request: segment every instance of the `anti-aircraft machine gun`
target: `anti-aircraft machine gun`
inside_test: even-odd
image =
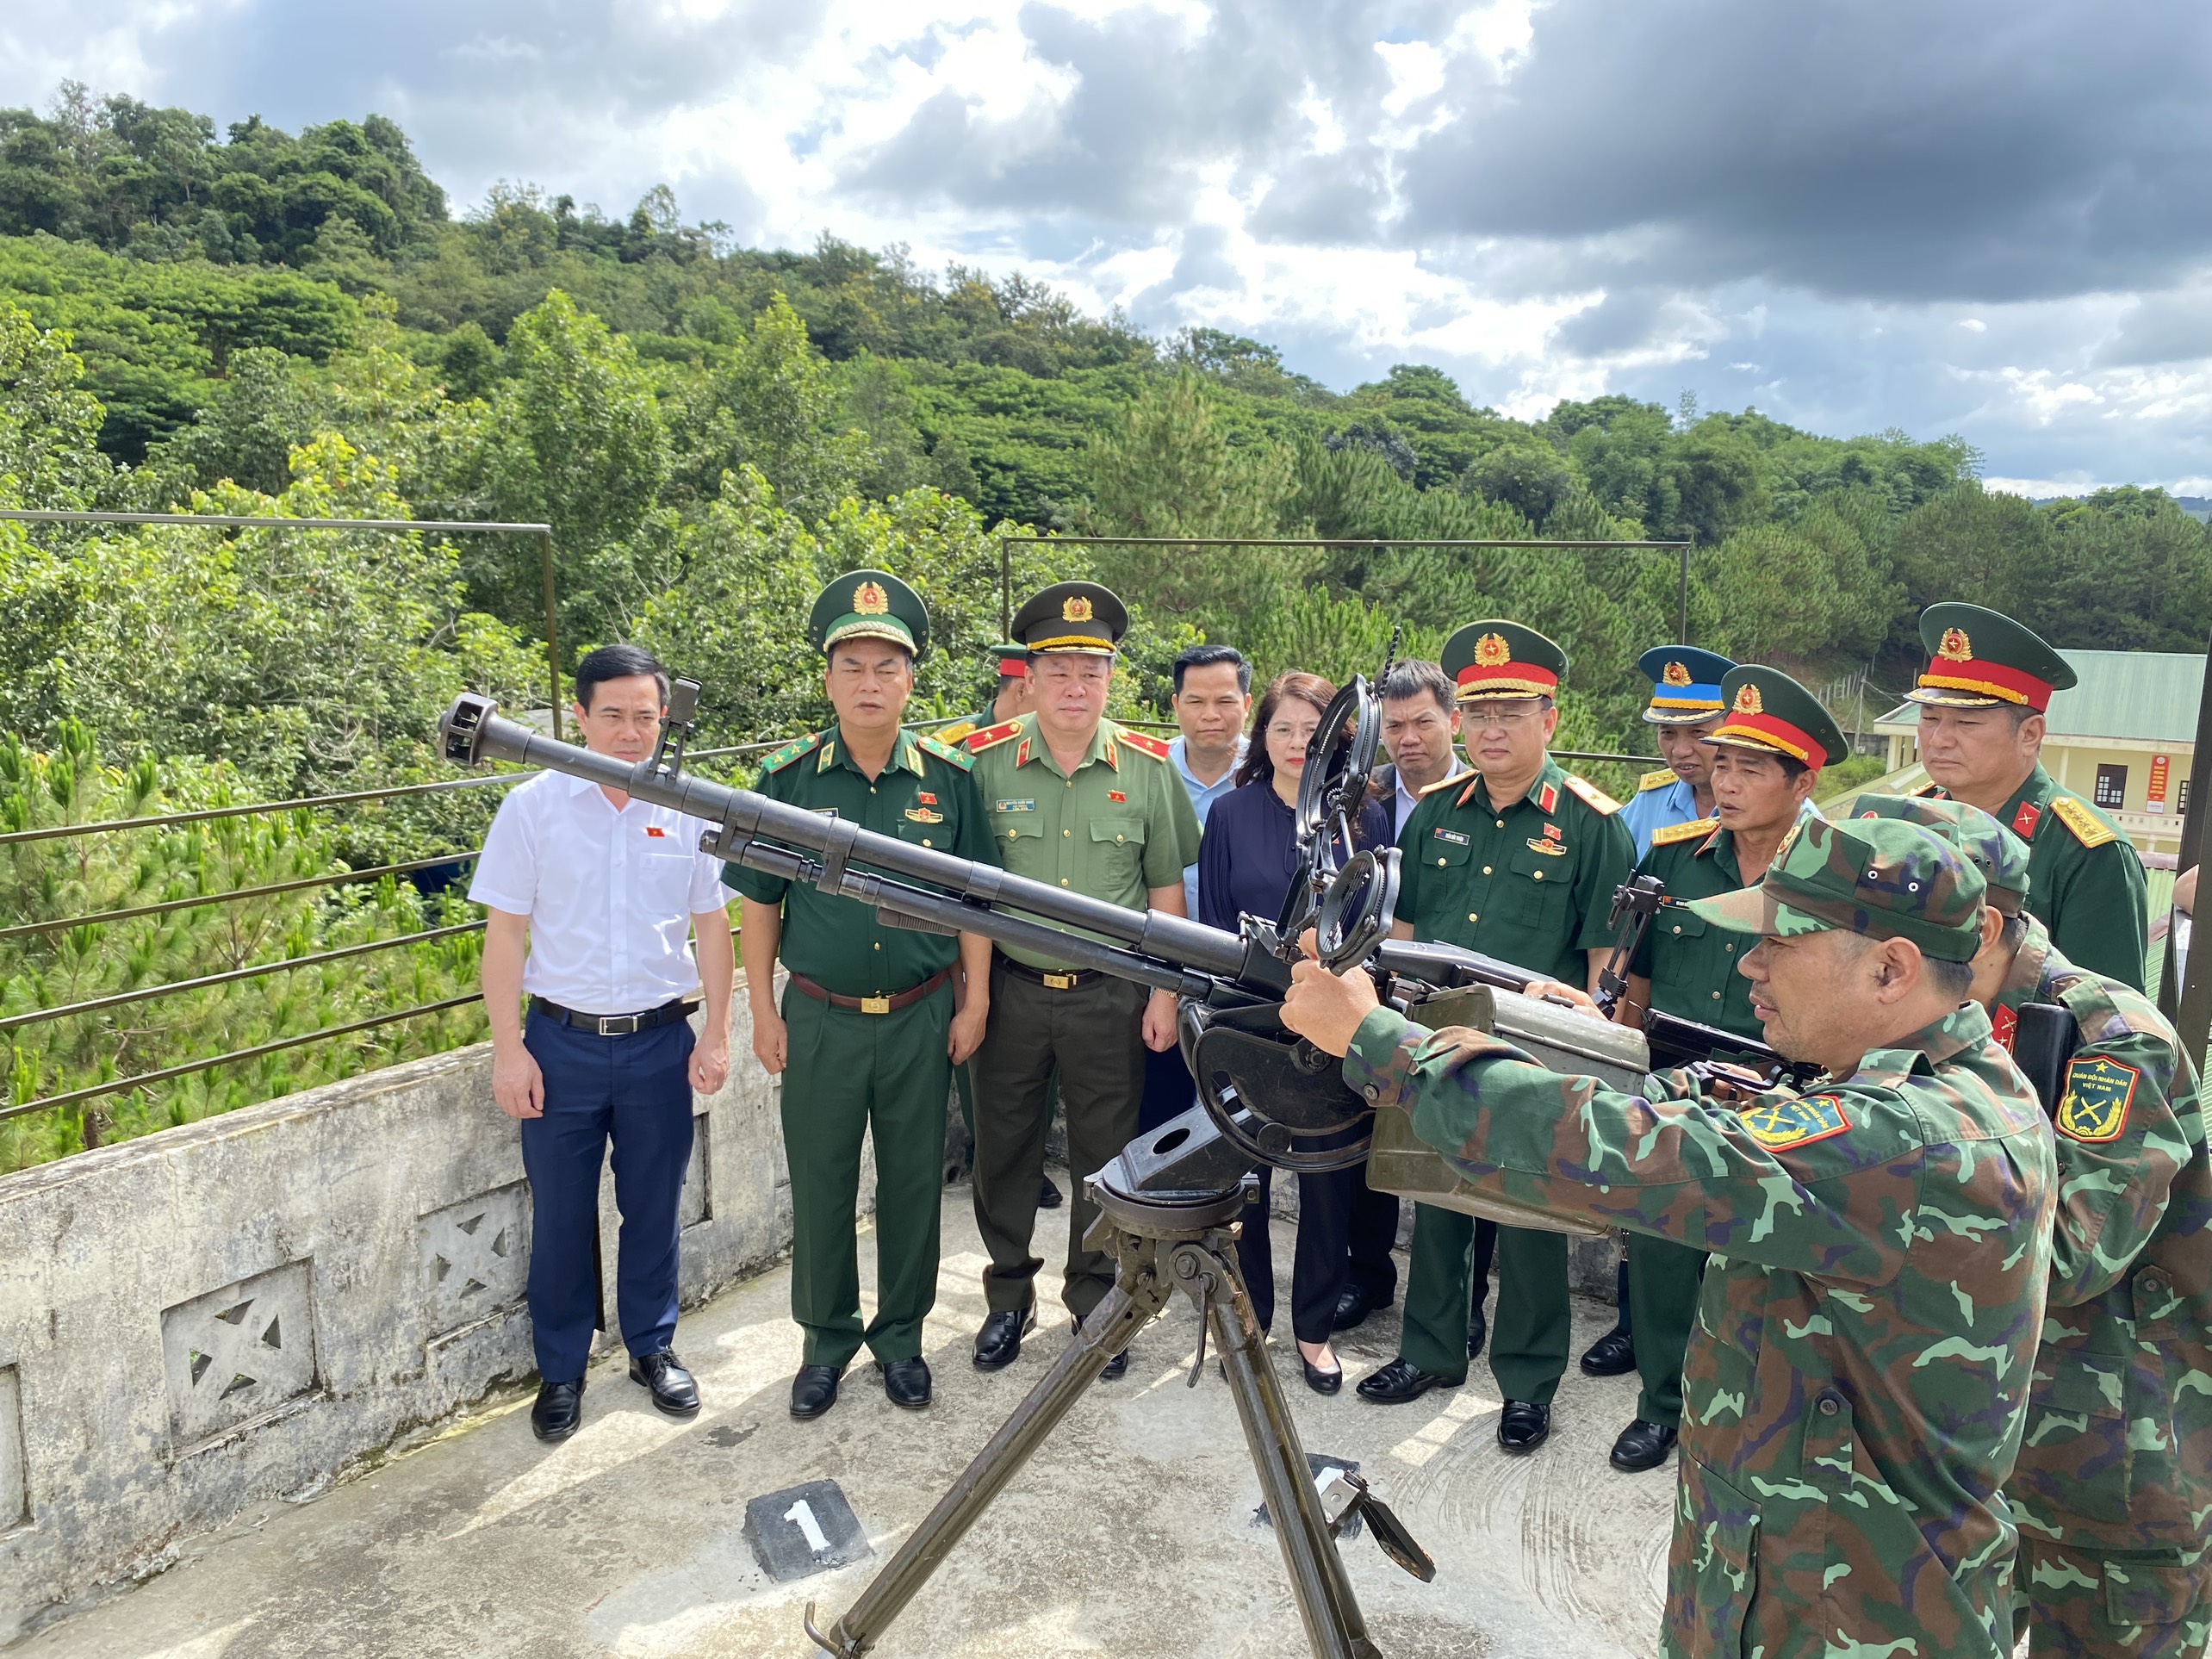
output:
[[[500,759],[581,777],[718,825],[701,842],[711,854],[871,905],[885,925],[981,935],[1176,994],[1182,1050],[1198,1085],[1199,1106],[1128,1144],[1104,1169],[1086,1175],[1100,1214],[1090,1241],[1116,1256],[1116,1284],[1052,1367],[848,1610],[822,1631],[807,1608],[807,1631],[835,1659],[865,1655],[1114,1357],[1181,1292],[1201,1313],[1201,1343],[1188,1380],[1197,1384],[1211,1341],[1224,1370],[1315,1659],[1378,1659],[1335,1545],[1339,1534],[1363,1519],[1389,1557],[1425,1581],[1435,1572],[1430,1557],[1356,1474],[1317,1490],[1237,1268],[1234,1227],[1258,1165],[1319,1173],[1368,1160],[1371,1186],[1513,1223],[1594,1236],[1588,1222],[1477,1195],[1414,1134],[1407,1113],[1374,1109],[1343,1082],[1339,1062],[1283,1028],[1277,1016],[1305,931],[1333,971],[1367,966],[1384,997],[1422,1023],[1495,1028],[1548,1064],[1632,1088],[1656,1065],[1717,1066],[1716,1053],[1745,1058],[1766,1072],[1718,1066],[1732,1081],[1755,1088],[1786,1063],[1731,1034],[1665,1016],[1647,1016],[1642,1031],[1519,994],[1536,976],[1473,952],[1388,939],[1399,880],[1395,848],[1353,850],[1352,834],[1378,748],[1380,713],[1364,679],[1355,677],[1327,711],[1309,749],[1296,817],[1303,867],[1277,919],[1246,918],[1234,934],[1075,894],[685,773],[681,760],[700,688],[677,680],[656,755],[635,766],[552,740],[497,715],[489,699],[462,695],[440,722],[445,758],[465,765]],[[1620,889],[1614,909],[1620,932],[1600,1003],[1618,1000],[1637,941],[1664,896],[1649,881]]]

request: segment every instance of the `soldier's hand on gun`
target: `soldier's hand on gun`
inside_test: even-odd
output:
[[[1587,991],[1564,982],[1545,979],[1532,979],[1523,988],[1522,994],[1541,1000],[1568,1005],[1602,1021],[1606,1017]]]
[[[788,1043],[786,1024],[780,1015],[772,1011],[755,1012],[753,1022],[752,1048],[761,1066],[772,1076],[780,1075],[786,1066]]]
[[[519,1042],[511,1047],[495,1046],[492,1084],[494,1101],[505,1115],[519,1120],[540,1117],[543,1114],[544,1090],[542,1072],[534,1057]]]
[[[1364,968],[1355,967],[1341,974],[1333,974],[1318,961],[1314,933],[1310,929],[1300,936],[1300,946],[1307,959],[1293,965],[1291,986],[1281,1007],[1282,1024],[1329,1054],[1344,1056],[1364,1019],[1380,1005],[1373,981]]]
[[[972,995],[969,1001],[955,1012],[949,1024],[948,1041],[948,1054],[954,1065],[964,1064],[976,1051],[984,1037],[989,1012],[989,1002],[976,1000]]]
[[[1146,1047],[1154,1052],[1165,1053],[1176,1045],[1177,1005],[1173,994],[1156,990],[1148,999],[1142,1016],[1141,1035]]]

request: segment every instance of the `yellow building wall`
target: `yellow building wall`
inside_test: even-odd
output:
[[[2105,809],[2141,852],[2178,853],[2184,781],[2191,776],[2193,745],[2185,743],[2162,747],[2147,742],[2107,740],[2054,736],[2045,741],[2041,762],[2060,785],[2093,802],[2099,765],[2115,765],[2127,767],[2124,804],[2117,809]],[[1887,734],[1889,769],[1893,772],[1918,761],[1917,744],[1911,736],[1892,731]],[[2168,761],[2164,813],[2152,812],[2149,793],[2154,759],[2163,754]]]

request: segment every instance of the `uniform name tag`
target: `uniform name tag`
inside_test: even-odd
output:
[[[1433,832],[1436,838],[1459,846],[1470,845],[1470,838],[1467,834],[1439,828]]]
[[[995,810],[1001,812],[1031,812],[1036,810],[1035,798],[1014,800],[999,799],[995,802]]]

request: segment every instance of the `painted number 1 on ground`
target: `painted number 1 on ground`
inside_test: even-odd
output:
[[[797,1526],[803,1534],[811,1551],[818,1554],[830,1547],[830,1539],[822,1528],[811,1505],[804,1499],[794,1502],[780,1517]]]

